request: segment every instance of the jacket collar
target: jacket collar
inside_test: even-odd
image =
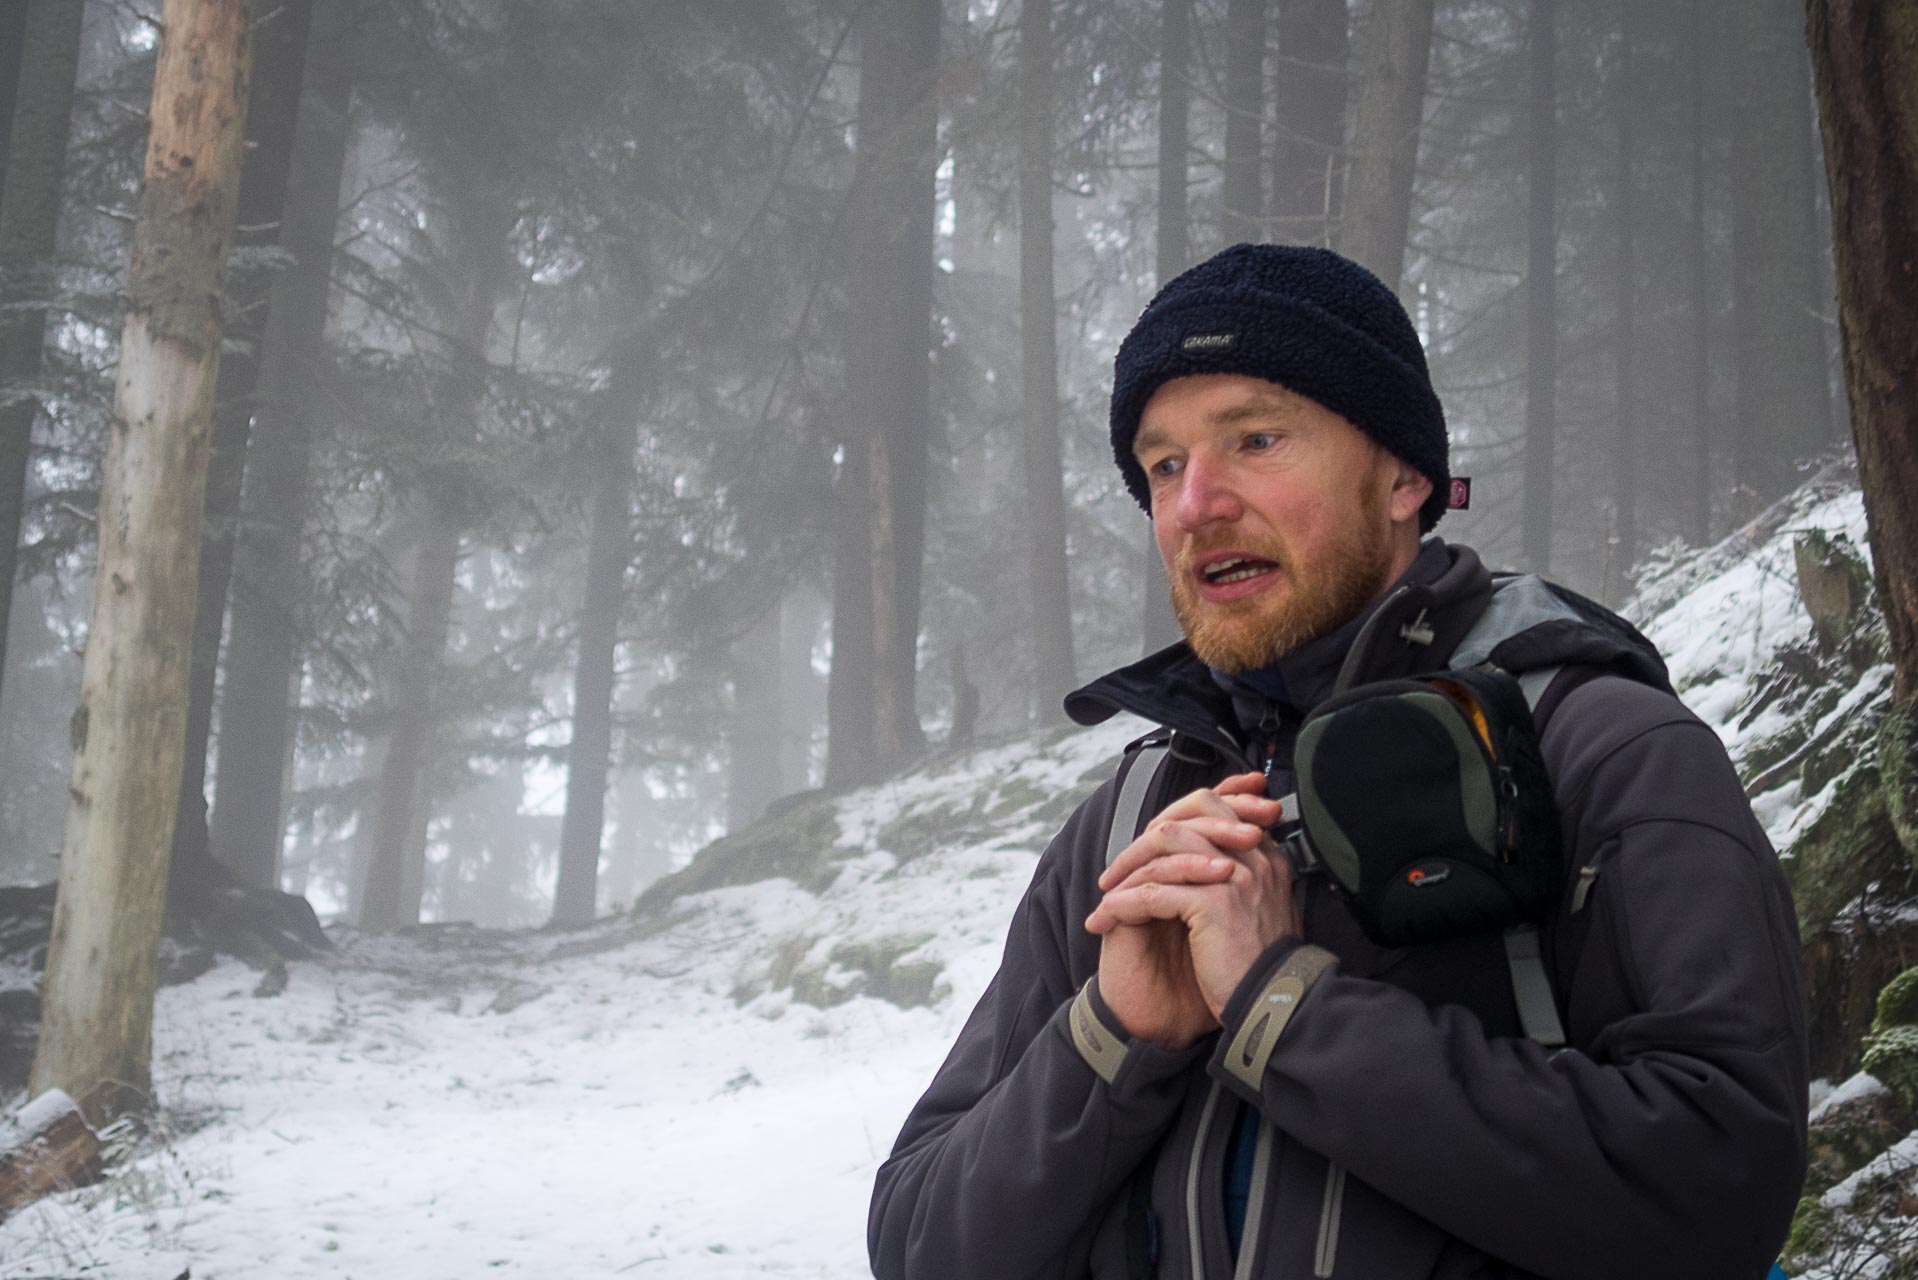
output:
[[[1338,629],[1286,656],[1265,672],[1296,714],[1306,713],[1332,693],[1358,682],[1394,678],[1441,669],[1491,597],[1492,579],[1473,550],[1431,538],[1425,542],[1413,564],[1382,598]],[[1268,683],[1265,679],[1226,678],[1224,686],[1182,641],[1089,683],[1065,698],[1065,711],[1076,723],[1098,724],[1123,710],[1242,755],[1245,749],[1234,694]]]

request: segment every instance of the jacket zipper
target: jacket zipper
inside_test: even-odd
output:
[[[1198,1201],[1199,1182],[1208,1138],[1221,1093],[1221,1086],[1214,1082],[1210,1085],[1202,1110],[1187,1171],[1185,1194],[1186,1233],[1189,1247],[1190,1280],[1201,1280],[1205,1274],[1203,1244],[1204,1234]]]
[[[1261,1118],[1248,1196],[1248,1210],[1240,1241],[1233,1280],[1251,1280],[1259,1258],[1260,1235],[1264,1227],[1267,1187],[1280,1136],[1277,1128]]]
[[[1315,1254],[1314,1277],[1318,1280],[1328,1280],[1333,1275],[1341,1220],[1346,1173],[1342,1166],[1332,1162],[1328,1167]]]

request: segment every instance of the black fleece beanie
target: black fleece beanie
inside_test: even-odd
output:
[[[1114,456],[1134,497],[1150,511],[1148,481],[1131,450],[1143,408],[1157,387],[1177,377],[1206,373],[1243,373],[1275,382],[1334,411],[1433,482],[1433,491],[1420,510],[1420,530],[1427,533],[1448,507],[1449,483],[1447,430],[1415,330],[1395,294],[1372,273],[1340,255],[1321,248],[1246,243],[1233,246],[1172,279],[1148,305],[1120,347],[1115,363],[1110,424]]]

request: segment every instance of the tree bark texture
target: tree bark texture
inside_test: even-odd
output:
[[[1525,465],[1522,538],[1526,562],[1537,573],[1550,571],[1552,542],[1557,370],[1557,220],[1556,216],[1557,80],[1556,0],[1529,0],[1527,23],[1528,57],[1528,260],[1526,281],[1527,333]]]
[[[1166,0],[1162,6],[1157,163],[1156,280],[1161,289],[1190,264],[1188,193],[1189,126],[1192,0]],[[1143,596],[1142,629],[1144,653],[1153,652],[1180,639],[1180,633],[1165,585],[1163,565],[1154,538],[1145,536],[1142,555]]]
[[[252,7],[248,0],[169,0],[163,9],[145,173],[128,279],[128,300],[99,510],[99,566],[73,734],[75,757],[58,895],[43,992],[45,1011],[31,1091],[60,1087],[98,1115],[137,1103],[148,1090],[156,955],[181,767],[194,599],[213,397],[219,359],[225,267],[233,232],[247,95]]]
[[[1029,577],[1035,651],[1034,714],[1043,719],[1057,716],[1059,702],[1075,683],[1057,387],[1052,199],[1053,128],[1050,0],[1022,0],[1019,30],[1020,121],[1019,174],[1021,261],[1021,322],[1024,455],[1031,554]]]
[[[283,761],[292,749],[296,719],[300,644],[299,617],[305,586],[300,540],[306,517],[330,289],[334,244],[347,144],[353,49],[353,6],[341,0],[322,0],[313,15],[307,68],[284,214],[283,247],[293,261],[273,280],[261,344],[258,393],[245,470],[235,564],[210,844],[214,855],[254,887],[270,887],[277,878],[283,827]]]
[[[5,621],[10,611],[37,399],[23,389],[42,369],[46,310],[26,304],[44,299],[51,292],[48,268],[55,251],[84,4],[76,0],[11,0],[12,7],[24,9],[20,65],[8,138],[6,180],[0,191],[0,322],[0,668],[4,668]]]
[[[1813,213],[1804,31],[1796,6],[1788,0],[1740,0],[1731,5],[1737,84],[1733,138],[1732,227],[1738,434],[1734,447],[1737,479],[1747,513],[1785,493],[1797,481],[1794,463],[1824,448],[1828,439],[1827,368],[1819,318],[1809,304],[1817,293],[1815,259],[1808,254]]]
[[[1270,238],[1283,243],[1331,246],[1339,214],[1347,94],[1348,24],[1347,0],[1288,0],[1279,6],[1277,74],[1274,93],[1276,123],[1270,217]]]
[[[1222,234],[1225,244],[1263,240],[1262,143],[1264,99],[1264,73],[1267,0],[1228,0],[1225,19],[1226,61],[1224,92],[1225,122],[1223,155]]]
[[[598,464],[582,604],[579,614],[579,646],[573,693],[573,731],[568,753],[566,802],[561,827],[558,874],[552,923],[563,928],[590,923],[596,914],[608,770],[611,757],[618,632],[624,601],[624,575],[631,556],[631,514],[634,480],[634,433],[630,423],[620,422],[616,407],[603,424],[604,440]],[[636,396],[610,395],[609,406],[632,406]]]
[[[1619,64],[1615,70],[1614,101],[1617,164],[1614,194],[1614,224],[1617,248],[1614,320],[1615,387],[1614,396],[1616,418],[1612,469],[1615,480],[1613,530],[1606,559],[1608,599],[1622,603],[1629,589],[1630,571],[1637,557],[1638,418],[1634,323],[1636,302],[1636,197],[1634,179],[1636,108],[1635,56],[1633,45],[1638,30],[1632,0],[1620,0]]]
[[[367,929],[399,928],[419,922],[424,890],[424,846],[432,808],[431,778],[435,735],[445,727],[441,693],[462,533],[467,522],[456,461],[434,465],[422,479],[419,503],[424,525],[412,564],[392,711],[392,731],[378,784],[373,819],[374,844],[360,923]],[[496,302],[507,273],[507,238],[513,225],[510,215],[488,194],[479,205],[451,210],[453,244],[444,267],[449,295],[448,340],[441,362],[448,385],[436,426],[452,442],[472,439],[485,401],[488,341]]]
[[[1707,52],[1706,0],[1691,0],[1689,19],[1691,82],[1689,93],[1690,125],[1690,201],[1686,248],[1690,271],[1690,303],[1693,338],[1691,381],[1694,454],[1694,485],[1689,516],[1689,536],[1695,547],[1709,544],[1712,530],[1712,454],[1709,269],[1706,217],[1707,70],[1709,63]]]
[[[1354,107],[1339,248],[1342,253],[1370,269],[1394,290],[1400,285],[1409,234],[1411,203],[1421,129],[1434,15],[1434,0],[1405,0],[1401,3],[1374,4],[1369,20],[1361,25],[1356,43],[1354,76],[1359,88]]]
[[[916,710],[917,654],[923,564],[927,450],[931,419],[929,366],[937,124],[936,68],[941,10],[934,0],[872,6],[863,20],[855,176],[847,222],[849,312],[848,391],[844,444],[848,464],[856,451],[864,456],[841,470],[840,559],[836,561],[835,600],[863,590],[872,600],[847,615],[848,628],[870,617],[870,640],[850,637],[843,667],[835,603],[834,707],[870,723],[834,722],[834,778],[845,785],[868,781],[878,760],[898,763],[917,755],[925,745]],[[851,680],[865,682],[868,693],[841,687]]]
[[[205,805],[207,751],[213,714],[217,670],[234,559],[235,533],[249,433],[258,383],[262,342],[273,276],[256,265],[230,281],[224,354],[218,375],[208,471],[200,571],[196,602],[185,750],[180,796],[181,811]],[[283,0],[255,33],[253,73],[247,111],[246,142],[236,216],[235,247],[259,250],[280,245],[313,0]],[[175,889],[186,860],[209,856],[204,830],[197,824],[176,824],[172,858]],[[189,830],[201,838],[187,840]]]
[[[1894,698],[1904,703],[1918,696],[1918,505],[1912,498],[1918,491],[1918,0],[1807,0],[1808,25],[1832,203],[1841,339],[1853,434],[1865,498],[1876,590],[1887,624],[1894,670]]]

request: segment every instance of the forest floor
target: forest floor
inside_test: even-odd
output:
[[[833,883],[804,888],[786,878],[707,889],[578,932],[502,934],[448,924],[379,938],[338,931],[335,956],[289,964],[285,990],[259,997],[260,974],[234,961],[159,994],[154,1059],[160,1118],[101,1184],[43,1201],[0,1225],[0,1276],[226,1280],[242,1277],[420,1280],[476,1276],[864,1277],[866,1212],[874,1171],[996,964],[1004,926],[1045,840],[1023,811],[1070,807],[1139,725],[977,753],[903,782],[828,804],[840,832]],[[927,837],[997,807],[998,834],[959,846]]]
[[[1004,928],[1046,840],[1142,726],[1124,718],[1094,731],[1062,731],[943,760],[873,789],[810,803],[711,849],[626,915],[578,931],[503,934],[444,924],[377,938],[335,927],[336,953],[290,964],[284,991],[233,960],[159,994],[155,1049],[156,1124],[129,1142],[105,1183],[45,1200],[0,1225],[0,1275],[13,1278],[430,1280],[473,1276],[864,1277],[866,1208],[875,1169],[997,964]],[[1785,711],[1754,712],[1752,695],[1781,647],[1803,642],[1810,625],[1794,592],[1789,534],[1814,527],[1864,540],[1856,490],[1812,492],[1773,526],[1652,574],[1637,616],[1668,654],[1679,687],[1743,762],[1778,734]],[[1807,794],[1795,774],[1754,801],[1781,850],[1822,810],[1832,786]],[[1849,717],[1883,672],[1870,672],[1829,716]]]

